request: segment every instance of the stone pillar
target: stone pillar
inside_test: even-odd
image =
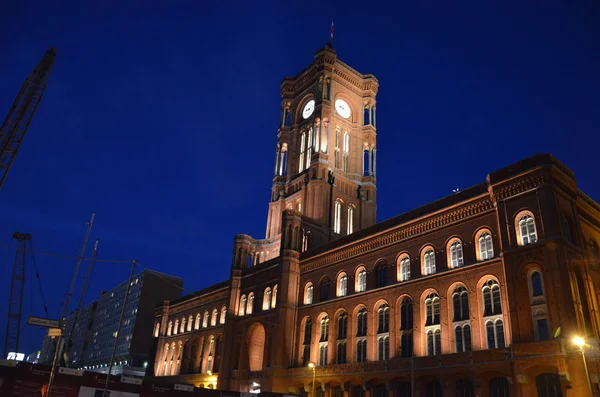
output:
[[[369,149],[368,154],[368,174],[369,176],[373,175],[373,167],[372,169],[373,161],[373,151],[370,147]]]
[[[372,125],[376,128],[376,107],[373,107],[373,121]]]
[[[374,149],[372,150],[373,154],[373,176],[377,177],[376,176],[376,149]]]

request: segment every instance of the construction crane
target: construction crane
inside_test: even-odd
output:
[[[56,52],[55,48],[49,48],[43,58],[27,78],[24,83],[21,89],[0,129],[0,189],[1,189],[27,131],[44,93],[48,80],[50,71],[55,60]]]
[[[19,339],[21,323],[21,315],[24,287],[26,267],[26,243],[32,239],[31,234],[24,234],[16,232],[12,235],[18,242],[17,250],[14,264],[8,311],[8,319],[6,331],[4,358],[6,358],[9,352],[19,353]]]

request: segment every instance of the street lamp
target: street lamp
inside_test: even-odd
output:
[[[315,397],[315,385],[316,369],[316,365],[315,363],[311,361],[312,362],[308,362],[307,367],[312,369],[313,377],[312,384],[312,388],[311,397]]]
[[[572,339],[573,344],[579,347],[582,356],[585,372],[589,390],[590,392],[590,396],[593,396],[593,393],[587,365],[587,361],[585,357],[585,351],[584,353],[585,345],[586,345],[585,341],[582,337],[576,336]]]

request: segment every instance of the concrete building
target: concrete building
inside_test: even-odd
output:
[[[311,397],[504,396],[589,396],[588,384],[579,348],[570,341],[579,334],[590,342],[600,336],[599,286],[600,280],[600,206],[578,189],[574,173],[550,155],[537,155],[488,174],[478,185],[376,224],[376,96],[379,82],[371,75],[363,75],[339,60],[335,51],[327,46],[315,54],[314,62],[294,78],[285,78],[281,86],[282,105],[274,175],[265,239],[255,239],[246,235],[235,236],[230,279],[163,305],[156,313],[155,325],[145,331],[154,336],[157,349],[153,366],[154,374],[205,387],[245,391],[289,392]],[[598,379],[590,358],[594,389]]]
[[[130,287],[115,356],[115,360],[112,373],[133,372],[143,376],[152,348],[152,337],[145,330],[154,324],[154,309],[166,300],[172,300],[180,297],[184,281],[180,278],[145,269],[134,277]],[[69,366],[100,372],[108,370],[127,286],[127,281],[109,291],[104,291],[98,299],[84,307],[79,314],[72,337],[71,347],[68,351],[69,359]],[[50,337],[46,337],[42,350],[45,363],[51,363],[55,349]],[[66,320],[65,335],[70,333],[74,318],[73,312]]]

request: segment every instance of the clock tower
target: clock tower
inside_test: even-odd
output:
[[[335,51],[329,45],[316,53],[312,64],[295,77],[285,78],[281,85],[281,121],[277,137],[275,168],[265,237],[269,240],[281,235],[282,211],[292,209],[302,214],[303,223],[308,223],[321,230],[320,236],[304,243],[303,250],[333,239],[350,234],[374,224],[376,220],[376,98],[379,81],[372,75],[363,75],[338,59]]]

